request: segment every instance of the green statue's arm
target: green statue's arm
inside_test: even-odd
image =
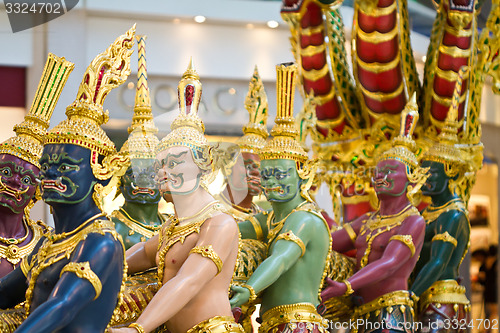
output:
[[[410,289],[418,296],[419,296],[433,284],[441,275],[447,267],[452,256],[453,252],[457,245],[456,241],[460,241],[459,236],[461,227],[468,224],[467,220],[464,214],[458,211],[454,210],[442,214],[438,217],[436,229],[436,235],[440,235],[432,240],[429,261],[422,267]]]
[[[248,220],[238,223],[238,227],[240,232],[243,239],[255,239],[263,241],[267,239],[268,230],[267,221],[267,213],[259,213],[253,216],[252,216],[251,220]]]
[[[199,294],[214,277],[219,274],[219,270],[214,261],[194,252],[190,254],[174,277],[164,283],[138,319],[137,323],[143,326],[146,332],[150,332],[162,324],[166,322],[182,309],[195,297]],[[234,263],[229,267],[224,264],[237,247],[238,239],[238,230],[233,219],[229,216],[225,214],[220,214],[212,218],[204,224],[205,228],[201,230],[196,247],[205,246],[212,246],[213,251],[222,260],[222,265],[220,274],[229,274],[228,277],[232,275],[234,267]]]
[[[256,294],[260,293],[279,279],[281,275],[291,268],[303,254],[304,248],[306,248],[308,243],[311,239],[311,224],[316,222],[313,216],[306,212],[299,211],[294,213],[288,217],[282,230],[280,235],[290,232],[300,240],[294,241],[283,238],[277,240],[272,248],[270,255],[261,263],[248,280],[247,285],[253,288]],[[232,307],[240,306],[248,301],[248,297],[242,296],[241,298],[237,293],[230,301]],[[239,293],[244,292],[246,288],[234,287],[233,290]],[[304,247],[303,249],[298,243],[302,243]]]
[[[128,268],[128,274],[131,274],[144,271],[151,268],[156,267],[156,252],[158,248],[159,240],[159,236],[158,234],[144,242],[136,243],[126,251],[126,257]]]

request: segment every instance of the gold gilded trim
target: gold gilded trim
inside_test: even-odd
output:
[[[392,30],[388,32],[384,32],[374,31],[369,33],[365,32],[361,29],[356,30],[356,37],[366,42],[372,43],[373,44],[377,44],[389,41],[397,37],[398,30],[398,26],[395,25],[393,29]]]
[[[324,32],[324,27],[323,25],[319,25],[317,26],[304,28],[300,29],[300,34],[303,36],[311,36],[311,35],[320,33]]]
[[[307,71],[305,70],[302,71],[302,76],[308,80],[312,81],[316,81],[329,73],[329,69],[327,65],[325,64],[322,69],[312,69]]]
[[[439,52],[443,53],[454,58],[463,57],[470,57],[471,53],[471,49],[462,49],[456,46],[448,46],[441,44],[439,48]]]
[[[361,6],[358,6],[359,11],[365,15],[373,17],[378,17],[388,15],[395,11],[397,8],[397,3],[395,0],[390,6],[384,7],[377,7],[375,8],[369,13],[363,10]]]
[[[472,35],[472,29],[457,29],[452,26],[448,25],[445,25],[445,31],[457,37],[471,37]]]
[[[310,303],[297,303],[293,304],[282,305],[272,308],[264,313],[262,316],[262,323],[259,329],[259,333],[268,333],[274,328],[282,324],[297,323],[312,323],[319,332],[327,332],[325,328],[328,327],[328,321],[322,318],[317,312],[316,308]]]
[[[384,102],[388,100],[392,99],[396,97],[402,93],[404,86],[402,81],[398,88],[394,91],[389,93],[377,92],[371,92],[364,88],[363,85],[359,85],[363,94],[367,97],[376,100],[380,102]]]
[[[352,227],[350,223],[347,223],[343,225],[344,230],[346,231],[352,242],[354,244],[357,238],[357,236]]]
[[[410,249],[411,253],[411,257],[413,257],[415,253],[415,247],[411,235],[393,235],[389,240],[389,242],[393,240],[396,240],[401,242],[407,246]]]
[[[446,231],[446,232],[438,234],[437,234],[432,238],[431,242],[438,241],[448,242],[451,243],[456,247],[458,243],[457,244],[457,240]]]
[[[400,62],[400,58],[396,57],[392,60],[389,62],[385,63],[375,62],[369,63],[365,62],[359,58],[359,55],[356,59],[357,66],[358,65],[364,70],[377,74],[391,70],[398,66]]]
[[[95,294],[94,300],[100,296],[102,289],[102,284],[99,278],[92,270],[88,261],[86,262],[71,262],[64,266],[60,273],[60,278],[64,272],[70,272],[75,274],[79,278],[87,280],[91,283],[95,290],[96,296]]]
[[[430,303],[451,304],[462,304],[468,306],[470,303],[465,294],[466,290],[464,286],[459,285],[457,281],[449,279],[450,280],[442,280],[434,282],[425,292],[423,292],[420,298],[420,309],[422,310],[426,308]]]
[[[316,55],[325,51],[326,49],[326,45],[324,44],[320,44],[322,45],[310,45],[305,48],[301,48],[300,51],[300,55],[308,57]]]
[[[301,248],[301,258],[305,253],[306,248],[302,240],[297,236],[291,230],[284,233],[283,233],[276,237],[276,241],[280,240],[281,239],[294,242],[295,243]]]
[[[196,253],[194,254],[199,254],[206,258],[211,259],[217,267],[218,271],[216,275],[218,275],[222,270],[223,265],[222,261],[213,248],[211,244],[206,246],[197,246],[191,249],[189,253],[189,254]]]

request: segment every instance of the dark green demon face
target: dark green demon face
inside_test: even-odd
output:
[[[79,146],[68,144],[49,144],[44,147],[42,157],[40,161],[41,167],[41,172],[40,177],[42,181],[43,198],[49,205],[52,203],[69,203],[73,204],[78,203],[84,200],[92,193],[94,185],[98,182],[92,172],[90,161],[91,150]]]
[[[261,182],[264,193],[268,201],[273,202],[287,202],[300,195],[300,186],[302,182],[297,171],[296,161],[285,159],[277,159],[275,160],[263,160],[261,163]]]
[[[156,173],[154,167],[155,159],[131,159],[131,165],[121,179],[120,189],[126,201],[129,202],[143,204],[157,204],[162,198],[155,179]]]
[[[0,154],[0,206],[10,209],[14,213],[18,214],[23,212],[23,210],[29,203],[35,194],[39,173],[39,169],[34,165],[17,157],[7,154]]]
[[[430,175],[426,182],[421,189],[423,195],[431,196],[440,194],[444,192],[448,187],[449,181],[449,177],[445,174],[444,164],[432,161],[428,161],[424,160],[420,165],[425,168],[430,167],[429,171]]]

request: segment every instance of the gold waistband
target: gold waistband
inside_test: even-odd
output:
[[[244,333],[243,329],[240,325],[236,323],[233,317],[221,316],[218,316],[211,318],[200,323],[190,329],[185,333],[224,333],[228,332],[239,333]]]
[[[457,281],[451,279],[449,280],[442,280],[434,282],[422,295],[420,298],[420,309],[424,309],[429,303],[452,304],[460,304],[469,305],[470,303],[466,296],[466,287],[459,285]]]
[[[371,312],[385,308],[391,313],[393,307],[398,306],[407,306],[411,308],[413,314],[413,309],[414,303],[411,297],[409,292],[405,290],[400,290],[392,292],[383,295],[367,303],[360,306],[356,307],[355,312],[355,316],[358,317]]]
[[[298,303],[294,304],[283,305],[272,308],[264,313],[262,316],[262,323],[258,331],[266,333],[273,328],[279,325],[287,323],[292,323],[305,322],[315,324],[318,329],[322,332],[327,332],[323,329],[328,326],[328,321],[318,314],[315,306],[310,303]]]

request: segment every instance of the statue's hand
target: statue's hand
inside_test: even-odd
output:
[[[321,297],[323,301],[323,302],[333,297],[335,297],[342,296],[347,290],[347,288],[345,284],[340,282],[334,281],[327,277],[326,282],[327,286],[321,293]]]
[[[246,288],[235,285],[231,285],[231,289],[233,293],[233,297],[230,300],[230,302],[231,308],[238,307],[248,302],[250,298],[250,291]]]

